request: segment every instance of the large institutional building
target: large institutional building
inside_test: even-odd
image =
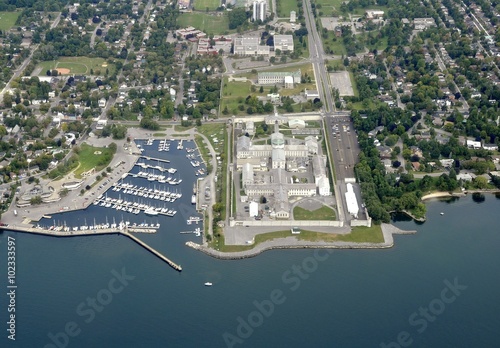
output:
[[[237,169],[242,171],[242,187],[249,200],[259,200],[261,196],[272,197],[271,201],[276,218],[290,218],[289,197],[309,197],[317,195],[330,196],[330,184],[326,172],[326,157],[317,154],[319,146],[315,136],[307,136],[304,141],[293,139],[285,140],[284,135],[279,132],[279,126],[276,121],[274,131],[271,135],[270,145],[253,145],[249,137],[243,135],[237,139],[236,150],[236,157]],[[311,165],[314,182],[300,182],[293,180],[294,173],[306,173]],[[268,172],[265,180],[258,180],[254,177],[256,172]]]
[[[252,6],[253,4],[252,19],[254,21],[261,20],[262,22],[265,21],[266,17],[267,4],[265,0],[256,0],[258,1],[253,1]]]
[[[271,84],[272,85],[280,84],[284,84],[286,88],[293,88],[293,85],[301,83],[301,73],[300,69],[294,72],[258,72],[258,84],[267,85]]]
[[[234,55],[251,56],[262,55],[269,56],[270,47],[265,45],[260,45],[260,38],[256,37],[238,37],[234,39]]]
[[[274,35],[273,40],[274,38],[274,48],[275,52],[278,49],[282,51],[283,52],[287,51],[288,52],[292,52],[294,51],[294,47],[293,36],[291,35]]]

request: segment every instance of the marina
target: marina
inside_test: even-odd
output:
[[[165,158],[167,154],[163,153],[170,150],[167,140],[136,140],[137,146],[143,154],[128,162],[128,170],[117,175],[114,181],[111,176],[91,194],[100,193],[94,197],[90,195],[80,198],[83,202],[81,210],[76,204],[54,204],[52,210],[46,210],[37,217],[28,218],[29,210],[16,210],[13,216],[24,219],[22,224],[5,225],[0,228],[21,232],[58,237],[71,237],[116,234],[125,235],[166,262],[177,271],[183,270],[180,266],[168,258],[161,252],[147,243],[132,235],[139,233],[147,236],[143,238],[153,238],[162,245],[166,242],[170,244],[174,232],[183,228],[171,229],[170,226],[197,225],[204,220],[196,214],[195,206],[191,205],[190,196],[183,196],[182,191],[191,191],[196,195],[196,176],[205,169],[201,164],[193,169],[193,164],[186,154],[197,156],[197,150],[189,146],[184,149],[184,144],[195,144],[192,140],[179,141],[179,145],[168,153],[169,159]],[[202,237],[203,227],[197,227],[192,230],[181,233],[189,237]],[[174,165],[165,165],[172,161]],[[105,187],[101,193],[97,190]],[[178,214],[179,209],[183,214]],[[185,239],[180,242],[185,244]]]

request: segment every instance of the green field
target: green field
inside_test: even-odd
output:
[[[214,10],[221,6],[221,1],[219,0],[194,0],[193,10],[194,8],[198,11],[205,11],[207,7],[210,10]]]
[[[177,22],[180,27],[185,27],[192,26],[209,34],[219,35],[224,34],[231,32],[229,29],[229,22],[226,12],[221,16],[217,16],[205,13],[199,12],[194,12],[190,13],[182,13],[178,18]]]
[[[276,0],[278,17],[290,18],[290,11],[294,11],[298,14],[297,0]]]
[[[69,74],[89,75],[93,69],[93,75],[104,75],[107,68],[109,75],[113,75],[116,69],[114,64],[108,64],[105,59],[101,58],[75,57],[61,57],[56,61],[45,61],[40,63],[36,68],[40,69],[38,75],[45,75],[48,70],[52,70],[58,68],[70,70]]]
[[[252,85],[250,81],[245,82],[235,81],[228,82],[228,78],[225,78],[222,86],[223,90],[221,104],[221,112],[227,107],[228,111],[233,115],[246,115],[247,104],[239,103],[238,100],[244,100],[248,95],[266,96],[274,86],[263,86],[263,93],[259,92],[261,86],[255,86],[256,91],[252,93],[251,88]],[[280,88],[278,93],[283,96],[290,96],[298,94],[302,92],[306,89],[313,90],[317,89],[316,85],[314,81],[314,76],[312,64],[307,63],[290,67],[281,67],[277,66],[261,70],[259,71],[271,71],[276,72],[301,70],[301,74],[311,76],[313,83],[296,84],[294,88],[288,89]],[[257,74],[253,73],[245,73],[237,75],[239,77],[245,77],[248,79],[257,80]],[[300,105],[294,105],[294,112],[300,112]],[[244,110],[239,110],[238,105],[244,105]]]
[[[277,66],[271,67],[264,69],[258,70],[261,71],[270,71],[274,72],[289,71],[296,71],[299,69],[301,70],[301,74],[303,75],[307,73],[308,75],[313,76],[313,67],[311,63],[305,63],[303,64],[290,66],[288,67],[281,67]],[[255,74],[253,76],[257,77]]]
[[[335,10],[335,14],[341,13],[340,12],[340,6],[342,2],[342,0],[315,0],[314,3],[315,3],[317,7],[317,12],[319,16],[319,12],[323,12],[323,16],[332,16],[332,14]]]
[[[320,208],[313,211],[308,210],[298,206],[293,209],[293,216],[295,220],[335,220],[336,216],[334,210],[329,207],[323,206]]]
[[[384,240],[380,225],[372,225],[372,227],[353,227],[351,233],[347,234],[324,233],[304,230],[303,229],[299,235],[292,235],[290,230],[279,231],[260,234],[255,236],[255,243],[252,245],[225,245],[223,238],[220,239],[219,243],[215,242],[210,246],[217,248],[221,251],[226,252],[233,252],[253,249],[257,245],[266,241],[280,238],[293,237],[303,241],[308,241],[315,242],[319,241],[332,242],[339,242],[337,241],[360,243],[383,243]]]
[[[96,172],[101,170],[108,166],[112,159],[115,151],[108,147],[94,147],[84,143],[80,146],[80,150],[78,152],[78,156],[80,164],[75,171],[75,176],[79,178],[81,174],[95,167]]]
[[[20,14],[20,12],[0,12],[0,28],[1,32],[10,30],[15,24]]]

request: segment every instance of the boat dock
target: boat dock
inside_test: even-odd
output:
[[[136,162],[135,165],[140,167],[144,169],[153,169],[158,170],[161,172],[167,172],[171,174],[173,174],[177,172],[177,169],[173,168],[165,168],[158,165],[154,166],[153,165],[149,165],[143,162]]]
[[[88,230],[68,231],[69,232],[51,230],[40,228],[26,227],[14,226],[10,225],[8,226],[1,226],[0,230],[12,231],[16,232],[51,236],[58,237],[70,237],[83,236],[96,235],[119,234],[128,237],[144,248],[164,261],[175,270],[182,271],[182,267],[171,260],[153,248],[136,237],[129,233],[129,227],[122,230],[109,228],[92,230]],[[130,230],[137,229],[135,226],[134,228],[130,228]]]
[[[142,158],[153,161],[157,161],[166,163],[170,163],[170,161],[165,159],[155,158],[154,158],[147,156],[140,156],[140,158]]]
[[[92,204],[107,208],[115,209],[119,211],[125,211],[137,215],[143,210],[145,214],[153,216],[158,215],[163,215],[171,217],[175,215],[178,212],[175,210],[166,208],[164,203],[164,207],[160,207],[152,206],[145,204],[140,204],[137,202],[132,202],[120,199],[113,199],[109,197],[105,198],[97,198]]]

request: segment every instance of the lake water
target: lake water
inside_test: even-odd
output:
[[[0,347],[315,347],[496,347],[500,342],[500,301],[497,296],[500,285],[500,235],[496,216],[500,211],[500,200],[489,194],[480,205],[467,196],[451,202],[432,201],[428,203],[428,220],[423,224],[396,220],[396,225],[404,229],[418,229],[417,235],[395,236],[395,247],[387,250],[335,250],[331,252],[308,250],[282,250],[270,251],[251,259],[232,261],[216,260],[185,246],[185,241],[201,239],[178,232],[194,227],[186,225],[186,217],[195,213],[190,201],[195,174],[183,151],[171,151],[168,155],[183,181],[177,188],[183,193],[182,199],[171,206],[181,206],[174,218],[126,214],[124,220],[160,222],[162,227],[156,235],[138,235],[184,268],[180,274],[129,239],[116,235],[91,237],[57,238],[3,232],[0,236],[0,285],[4,288],[0,297],[0,320],[3,324]],[[8,340],[7,251],[8,236],[16,238],[16,342]],[[53,220],[79,225],[85,220],[90,223],[122,218],[110,208],[91,206],[87,211],[54,215]],[[212,288],[203,286],[206,281],[213,282]]]

